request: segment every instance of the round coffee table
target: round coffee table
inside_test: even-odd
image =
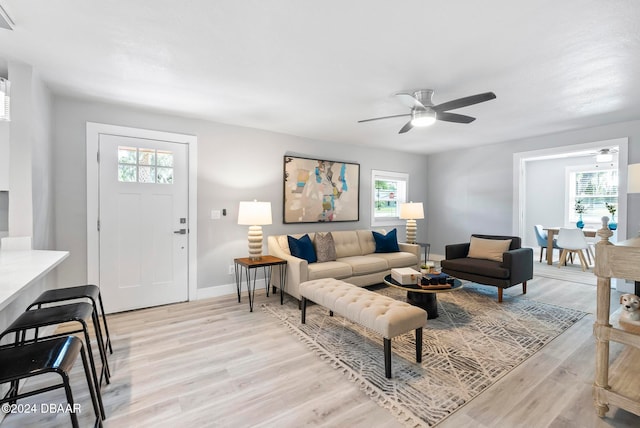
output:
[[[390,275],[386,275],[383,280],[385,284],[397,288],[407,291],[407,302],[411,304],[422,308],[426,310],[428,319],[433,319],[438,317],[437,300],[437,293],[448,292],[460,289],[463,285],[461,281],[454,278],[454,282],[450,288],[434,289],[424,289],[416,284],[403,285],[394,280]]]

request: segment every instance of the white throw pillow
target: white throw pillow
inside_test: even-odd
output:
[[[511,243],[511,239],[506,240],[486,239],[474,237],[472,235],[470,242],[468,257],[473,258],[484,259],[502,262],[503,260],[503,253],[509,250]]]

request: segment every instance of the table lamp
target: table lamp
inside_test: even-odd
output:
[[[253,201],[241,201],[239,205],[238,220],[238,225],[249,225],[248,237],[249,257],[252,260],[260,260],[262,256],[263,238],[261,225],[267,225],[272,224],[271,206],[271,202],[259,202],[255,200]]]
[[[400,208],[399,219],[407,219],[406,232],[406,236],[407,242],[412,244],[416,242],[416,233],[417,229],[416,220],[419,219],[424,219],[423,203],[418,203],[410,202],[408,203],[401,203]]]

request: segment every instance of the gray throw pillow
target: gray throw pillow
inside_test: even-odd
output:
[[[317,257],[317,262],[335,261],[337,257],[335,247],[333,236],[330,232],[324,234],[316,232],[313,241]]]

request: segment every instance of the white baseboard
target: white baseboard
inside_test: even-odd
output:
[[[198,300],[217,297],[230,295],[237,293],[237,287],[235,283],[230,283],[232,284],[227,284],[215,286],[200,288],[197,289],[197,294],[193,300]],[[255,284],[256,290],[264,289],[265,285],[264,279],[258,279]],[[244,295],[247,293],[246,282],[243,282],[241,290]]]

